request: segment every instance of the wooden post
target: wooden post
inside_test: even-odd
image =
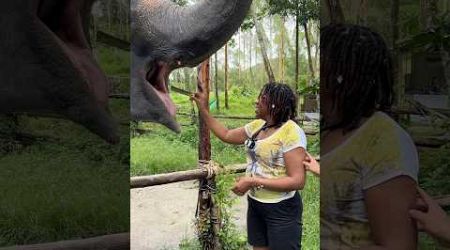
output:
[[[213,194],[215,187],[215,180],[214,177],[210,179],[202,178],[199,182],[199,189],[197,213],[197,230],[199,234],[199,240],[202,245],[202,249],[211,250],[220,249],[218,234],[220,228],[218,214],[218,210],[214,203],[212,194]],[[209,129],[204,120],[201,114],[199,116],[199,144],[198,146],[199,160],[209,161],[211,158],[211,152],[210,133]],[[207,93],[207,103],[209,103],[209,88],[210,84],[209,69],[210,71],[209,58],[198,66],[198,77],[197,88]]]
[[[62,250],[85,249],[107,249],[114,250],[125,249],[129,249],[130,245],[130,233],[119,233],[117,234],[113,234],[94,237],[90,238],[70,240],[61,241],[55,242],[34,244],[30,245],[19,245],[3,248],[0,249],[7,250],[31,250],[54,249]]]

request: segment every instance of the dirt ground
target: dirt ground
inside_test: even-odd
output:
[[[152,249],[150,250],[173,249],[178,249],[178,245],[182,239],[191,239],[196,237],[193,224],[195,215],[197,201],[198,185],[197,181],[188,181],[139,189],[133,189],[130,191],[131,243],[131,249],[134,250]],[[245,223],[247,202],[245,197],[241,197],[238,204],[233,208],[234,221],[238,227],[242,229],[245,233],[246,221]]]

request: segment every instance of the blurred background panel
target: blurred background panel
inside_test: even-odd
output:
[[[369,28],[382,37],[386,44],[392,60],[392,69],[394,101],[390,115],[411,137],[416,147],[419,158],[419,167],[418,184],[436,200],[448,213],[450,208],[447,201],[450,196],[450,149],[449,119],[450,113],[450,70],[449,57],[450,45],[449,41],[450,23],[449,13],[450,2],[446,0],[382,0],[378,1],[356,0],[321,0],[321,28],[338,23],[358,25]],[[434,249],[438,248],[438,243],[425,233],[419,233],[418,245],[419,249]],[[322,195],[332,195],[333,190],[322,189]],[[323,174],[331,166],[323,165]],[[323,72],[321,76],[321,87],[324,77],[327,72]],[[328,57],[322,57],[323,63],[327,63]],[[373,152],[367,152],[367,158],[372,157]],[[327,105],[321,95],[322,106]],[[328,145],[321,144],[321,150]],[[328,180],[321,179],[322,184]],[[385,150],[389,150],[388,144]]]
[[[112,145],[107,142],[83,126],[63,118],[59,115],[37,113],[33,114],[5,114],[0,117],[0,246],[25,245],[66,240],[76,240],[98,236],[129,232],[129,102],[128,98],[129,82],[129,0],[99,0],[94,3],[91,10],[79,10],[87,33],[86,37],[92,48],[92,54],[108,81],[108,108],[121,141]],[[44,22],[59,38],[50,35],[48,39],[60,39],[65,42],[63,34],[74,34],[70,27],[80,20],[73,18],[67,23],[58,25],[71,10],[70,1],[41,1],[41,9],[38,13],[38,18],[45,20],[43,9],[47,8],[53,19]],[[63,72],[70,71],[61,64],[54,62],[54,68]],[[33,32],[30,27],[25,26],[19,32],[26,34]],[[8,76],[33,73],[9,71]],[[13,11],[19,15],[27,8],[23,6]],[[119,239],[119,243],[128,242],[126,234]],[[67,93],[74,98],[78,98],[77,93]],[[61,50],[55,45],[48,50]],[[96,244],[102,244],[102,238],[98,241],[94,240]],[[21,1],[26,5],[34,1]],[[115,241],[107,237],[104,241]],[[60,31],[53,27],[61,27]],[[28,61],[22,58],[24,64]]]

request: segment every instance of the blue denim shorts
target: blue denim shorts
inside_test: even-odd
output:
[[[248,240],[249,244],[255,247],[268,247],[272,250],[296,250],[301,249],[302,219],[302,214],[303,206],[301,198],[297,191],[292,198],[276,203],[263,203],[248,197],[247,226]]]

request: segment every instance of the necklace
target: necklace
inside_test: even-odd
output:
[[[267,125],[267,122],[266,125],[265,123],[261,129],[261,131],[264,131],[270,128],[279,126],[279,124],[278,123],[270,125]]]

